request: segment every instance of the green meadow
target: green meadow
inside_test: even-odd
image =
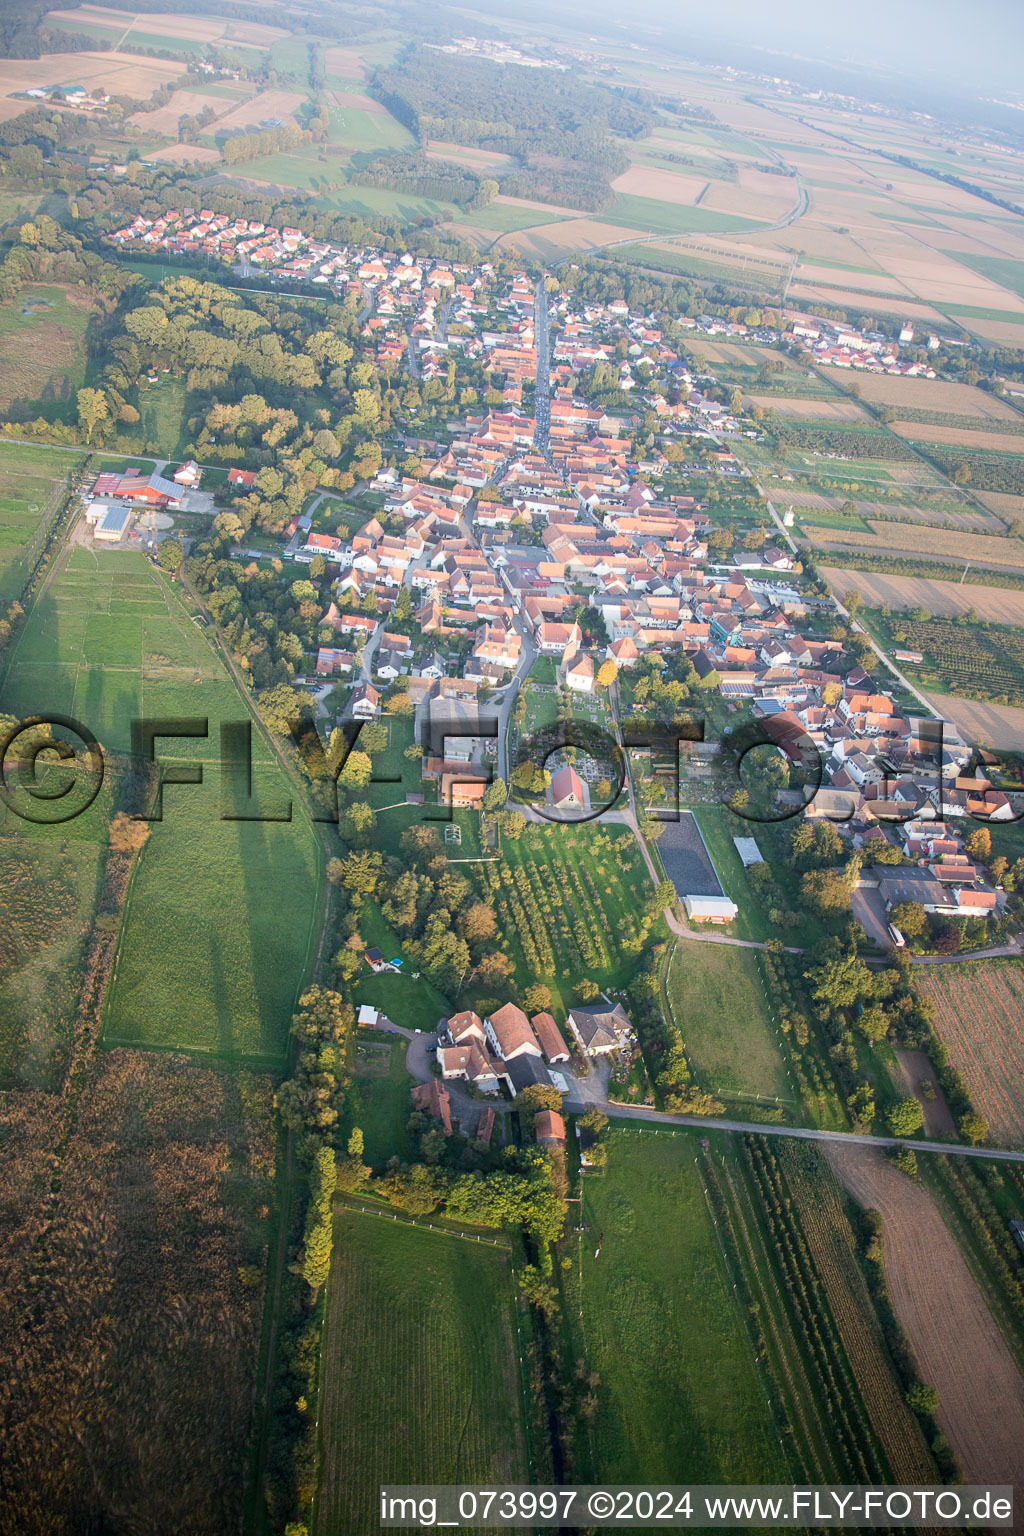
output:
[[[319,1412],[321,1473],[312,1532],[317,1536],[368,1530],[377,1522],[381,1484],[460,1483],[489,1487],[529,1481],[514,1293],[508,1249],[341,1207],[335,1213],[334,1245],[323,1339]]]
[[[698,1483],[774,1483],[789,1476],[751,1346],[744,1315],[722,1257],[698,1162],[698,1133],[641,1134],[612,1130],[608,1135],[609,1165],[605,1177],[584,1179],[583,1232],[571,1281],[588,1367],[599,1375],[598,1407],[579,1453],[591,1462],[588,1479],[616,1484]]]
[[[249,720],[249,709],[199,626],[191,620],[174,585],[135,550],[96,552],[77,547],[63,559],[48,591],[35,605],[14,655],[4,692],[4,708],[19,715],[54,709],[78,719],[92,731],[109,755],[128,751],[133,719],[208,720],[207,737],[157,740],[157,755],[162,764],[203,774],[203,783],[165,786],[162,821],[153,822],[130,888],[104,1031],[107,1041],[274,1060],[284,1058],[292,1008],[315,932],[321,878],[313,830],[256,724],[252,726],[253,801],[240,804],[225,794],[226,776],[221,768],[220,723]],[[112,809],[99,801],[72,825],[99,828]],[[223,820],[222,813],[282,815],[293,800],[292,821]]]

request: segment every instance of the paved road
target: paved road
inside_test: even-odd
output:
[[[865,627],[853,618],[838,596],[833,593],[832,599],[839,614],[849,620],[851,624],[857,632],[864,634],[876,656],[888,670],[921,705],[923,714],[927,717],[937,718],[935,709],[925,697],[896,665],[894,661],[879,647]]]
[[[547,458],[549,454],[550,400],[550,359],[548,302],[545,281],[542,277],[536,284],[535,315],[536,374],[535,379],[535,416],[537,424],[535,442],[539,451]]]
[[[612,1102],[607,1097],[604,1075],[595,1066],[587,1078],[578,1079],[561,1068],[571,1085],[564,1101],[570,1110],[577,1111],[596,1105],[612,1119],[675,1128],[683,1126],[709,1132],[747,1133],[808,1141],[883,1148],[909,1146],[916,1152],[930,1152],[1024,1164],[1024,1151],[960,1145],[935,1141],[915,1140],[749,1122],[721,1117],[688,1116]],[[388,1022],[379,1027],[409,1040],[406,1063],[411,1074],[420,1082],[430,1081],[433,1059],[427,1048],[434,1038]],[[457,1119],[460,1112],[475,1119],[483,1106],[480,1100],[469,1097],[455,1080],[446,1083]],[[507,1114],[512,1107],[508,1102],[495,1097],[489,1104],[499,1114]]]
[[[793,554],[799,557],[800,551],[791,533],[784,525],[772,502],[767,496],[759,482],[755,481],[755,486],[759,493],[764,496],[768,510],[781,536],[788,546]]]
[[[863,1136],[852,1133],[746,1122],[723,1118],[688,1116],[656,1111],[645,1107],[606,1103],[603,1107],[606,1113],[613,1118],[674,1126],[686,1126],[704,1130],[748,1133],[809,1141],[884,1148],[907,1146],[916,1152],[930,1152],[1024,1164],[1024,1151],[984,1147],[971,1147],[959,1144],[878,1136]]]
[[[508,743],[511,718],[518,693],[538,654],[538,649],[528,625],[522,621],[516,621],[516,627],[522,638],[522,646],[520,660],[511,683],[504,689],[499,706],[498,729],[498,744],[496,774],[508,784],[510,769]]]

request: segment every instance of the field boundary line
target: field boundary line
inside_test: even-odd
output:
[[[421,1222],[402,1216],[395,1212],[355,1203],[341,1195],[335,1195],[335,1203],[337,1210],[345,1210],[377,1216],[417,1230],[428,1230],[471,1242],[473,1241],[504,1250],[511,1257],[514,1251],[512,1243],[474,1233],[469,1233],[446,1227],[440,1227],[430,1222]]]

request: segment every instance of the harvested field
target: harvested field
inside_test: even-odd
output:
[[[152,110],[133,114],[129,121],[153,133],[177,137],[179,119],[184,115],[198,116],[208,107],[218,115],[218,121],[225,114],[234,110],[240,105],[244,107],[247,103],[236,103],[224,98],[217,98],[195,91],[182,90],[174,92],[166,106]]]
[[[347,108],[361,110],[373,115],[379,115],[388,116],[387,108],[371,96],[352,91],[338,90],[329,90],[326,94],[331,105],[341,108]]]
[[[825,537],[819,539],[813,530],[808,536],[813,544],[849,544],[884,553],[943,555],[988,565],[1024,568],[1024,543],[1015,538],[1005,538],[916,526],[906,523],[887,523],[873,521],[870,534],[841,530],[828,530]]]
[[[915,977],[918,990],[935,1005],[934,1028],[949,1050],[951,1062],[966,1078],[975,1105],[988,1123],[992,1140],[1000,1145],[1024,1145],[1024,966],[1018,961],[919,968]]]
[[[200,162],[209,164],[220,163],[222,157],[218,151],[207,146],[192,144],[175,144],[162,147],[144,156],[147,161],[177,164],[186,164],[190,162]]]
[[[712,211],[770,222],[779,219],[797,202],[798,194],[795,182],[788,178],[764,176],[754,171],[741,171],[739,185],[724,181],[712,181],[706,194],[701,200],[701,207]],[[758,180],[757,190],[745,183],[749,176]]]
[[[1024,708],[970,700],[947,694],[927,693],[923,695],[940,714],[954,722],[968,741],[999,750],[1024,751]]]
[[[525,256],[537,256],[543,259],[557,259],[568,253],[598,247],[620,239],[643,238],[646,232],[603,223],[596,219],[572,218],[558,224],[504,236],[498,245],[504,248],[513,247]]]
[[[243,45],[259,47],[263,46],[270,47],[275,42],[291,34],[277,27],[261,23],[236,21],[229,21],[226,26],[223,35],[225,41],[229,39]]]
[[[853,401],[842,399],[803,398],[774,395],[744,394],[745,404],[759,406],[764,409],[774,411],[776,415],[784,417],[804,418],[827,422],[859,422],[867,419],[867,413]]]
[[[111,51],[49,54],[37,59],[0,60],[0,96],[7,97],[30,88],[79,83],[88,89],[100,84],[112,94],[124,94],[140,99],[147,99],[156,88],[178,78],[184,68],[178,60],[143,59],[136,55]],[[29,104],[19,100],[15,103],[18,112],[25,111]]]
[[[843,598],[851,590],[859,591],[867,607],[880,607],[887,602],[893,610],[907,610],[921,606],[937,617],[952,617],[973,609],[983,621],[1004,624],[1024,624],[1024,592],[946,581],[860,571],[826,566],[821,569],[836,592]]]
[[[971,386],[939,380],[860,372],[854,376],[862,398],[875,403],[954,413],[985,418],[1020,421],[1020,414],[996,396]],[[840,380],[852,381],[850,372],[825,366],[821,373],[841,387]]]
[[[357,50],[340,46],[330,46],[325,51],[325,68],[328,73],[344,78],[361,78],[367,73],[365,59]]]
[[[709,183],[704,175],[691,175],[634,163],[627,171],[615,179],[611,184],[615,192],[652,198],[676,204],[693,205]]]
[[[123,19],[125,26],[129,28],[137,25],[140,31],[156,35],[195,41],[214,42],[222,36],[226,23],[217,19],[205,19],[192,15],[179,15],[171,13],[145,13],[133,17],[130,12]]]
[[[493,201],[496,205],[528,210],[532,210],[549,215],[560,215],[568,220],[579,221],[580,217],[578,211],[565,207],[540,201],[498,194]]]
[[[306,99],[302,93],[278,90],[262,91],[249,101],[233,107],[218,121],[217,130],[241,130],[258,129],[264,120],[276,118],[282,120],[293,115]]]
[[[979,431],[955,427],[897,420],[891,424],[891,430],[908,440],[995,451],[1001,453],[1024,453],[1024,418],[1020,423],[1022,430],[1020,434]]]
[[[984,505],[988,507],[1005,522],[1009,523],[1018,518],[1024,519],[1024,497],[1004,493],[979,490],[973,493]]]
[[[814,522],[813,511],[837,513],[848,498],[853,500],[860,518],[871,520],[894,518],[902,522],[954,528],[981,534],[991,533],[1000,534],[1005,530],[1005,522],[993,514],[972,510],[966,503],[961,511],[947,504],[918,506],[853,498],[830,497],[814,492],[792,492],[789,488],[776,485],[769,488],[769,494],[777,505],[781,502],[797,508],[807,508],[810,515],[807,520]]]
[[[928,1190],[902,1174],[875,1149],[832,1145],[828,1154],[848,1190],[865,1209],[878,1209],[884,1222],[884,1271],[896,1314],[914,1349],[922,1379],[937,1388],[940,1400],[937,1418],[964,1467],[969,1481],[1003,1483],[1024,1481],[1024,1382],[983,1296]]]
[[[706,340],[701,337],[693,339],[692,349],[710,362],[731,364],[756,368],[767,360],[779,366],[782,373],[802,372],[806,377],[810,371],[805,368],[799,368],[793,361],[774,349],[743,345],[739,343]],[[779,397],[771,396],[771,404]]]
[[[447,160],[468,165],[474,168],[488,166],[506,166],[512,163],[511,157],[500,152],[449,143],[444,141],[430,140],[426,151],[429,158]]]

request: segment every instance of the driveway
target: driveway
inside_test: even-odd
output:
[[[510,1112],[511,1104],[497,1095],[481,1099],[473,1097],[458,1080],[448,1080],[444,1083],[450,1096],[452,1116],[464,1134],[471,1135],[484,1109],[490,1107],[499,1116]],[[419,1033],[389,1022],[379,1022],[376,1027],[401,1036],[409,1042],[406,1055],[406,1066],[411,1075],[420,1083],[429,1082],[434,1076],[435,1055],[427,1049],[438,1042],[434,1033]]]
[[[860,922],[868,938],[878,949],[888,952],[893,950],[894,946],[888,931],[888,926],[880,893],[876,890],[859,887],[854,889],[851,898],[851,911],[855,919]]]

